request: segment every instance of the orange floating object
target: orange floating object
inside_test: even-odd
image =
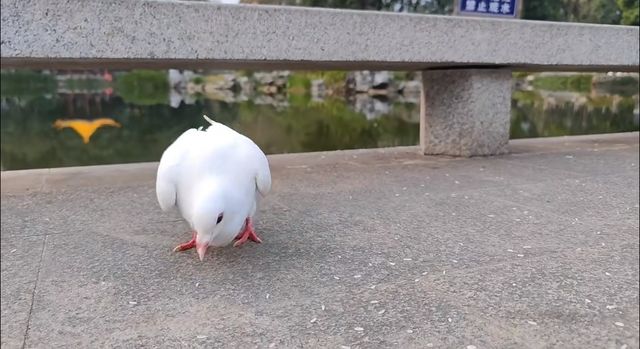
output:
[[[61,120],[59,119],[55,121],[53,125],[56,129],[71,128],[82,137],[83,143],[89,143],[90,139],[97,129],[104,126],[121,127],[121,124],[110,118],[98,118],[100,119],[88,120],[79,119]]]

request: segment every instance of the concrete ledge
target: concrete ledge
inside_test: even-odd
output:
[[[139,163],[27,170],[5,171],[0,173],[2,194],[20,194],[32,192],[60,190],[74,188],[78,189],[101,186],[132,186],[154,182],[157,169],[157,162]],[[404,165],[433,163],[440,166],[447,162],[464,160],[460,158],[441,156],[423,156],[418,146],[400,147],[289,154],[280,154],[268,156],[272,170],[276,176],[278,171],[290,169],[304,170],[312,166],[324,165],[332,166],[337,163],[350,164],[354,159],[358,159],[358,166],[369,164],[377,165],[376,161],[383,157],[390,166],[400,164]],[[512,156],[536,153],[550,153],[590,147],[596,142],[602,150],[611,149],[626,148],[630,145],[638,146],[639,132],[624,133],[511,140],[509,144]]]
[[[168,67],[328,69],[374,69],[421,70],[437,67],[471,66],[486,67],[506,66],[524,70],[543,70],[636,71],[639,64],[638,27],[557,23],[513,20],[397,14],[376,12],[263,6],[229,6],[195,2],[108,0],[87,3],[83,0],[8,0],[1,3],[1,43],[2,67],[48,67],[69,68],[110,67]]]
[[[21,193],[101,186],[114,186],[147,184],[155,181],[158,162],[147,162],[143,163],[131,163],[108,165],[82,166],[58,168],[51,168],[5,171],[0,172],[2,194],[21,194]],[[272,171],[280,169],[304,169],[311,165],[326,164],[334,164],[338,162],[344,162],[360,156],[372,157],[381,156],[391,157],[396,156],[406,157],[407,154],[415,155],[419,154],[418,146],[370,149],[362,149],[306,153],[278,154],[268,156]]]

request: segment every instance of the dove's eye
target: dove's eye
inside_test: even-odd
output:
[[[222,221],[223,217],[223,213],[222,213],[218,216],[216,224],[218,224]]]

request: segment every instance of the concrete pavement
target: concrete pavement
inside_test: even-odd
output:
[[[218,348],[475,348],[639,348],[638,247],[638,133],[511,141],[511,155],[471,159],[421,156],[417,147],[271,156],[274,191],[261,207],[257,230],[265,243],[211,251],[201,263],[193,252],[171,254],[172,247],[188,238],[187,227],[175,214],[162,214],[156,202],[154,188],[155,163],[2,173],[1,220],[2,348],[174,348],[185,347]]]

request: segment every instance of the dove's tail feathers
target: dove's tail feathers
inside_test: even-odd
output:
[[[214,125],[217,123],[211,119],[206,115],[203,114],[203,118],[212,125]]]

